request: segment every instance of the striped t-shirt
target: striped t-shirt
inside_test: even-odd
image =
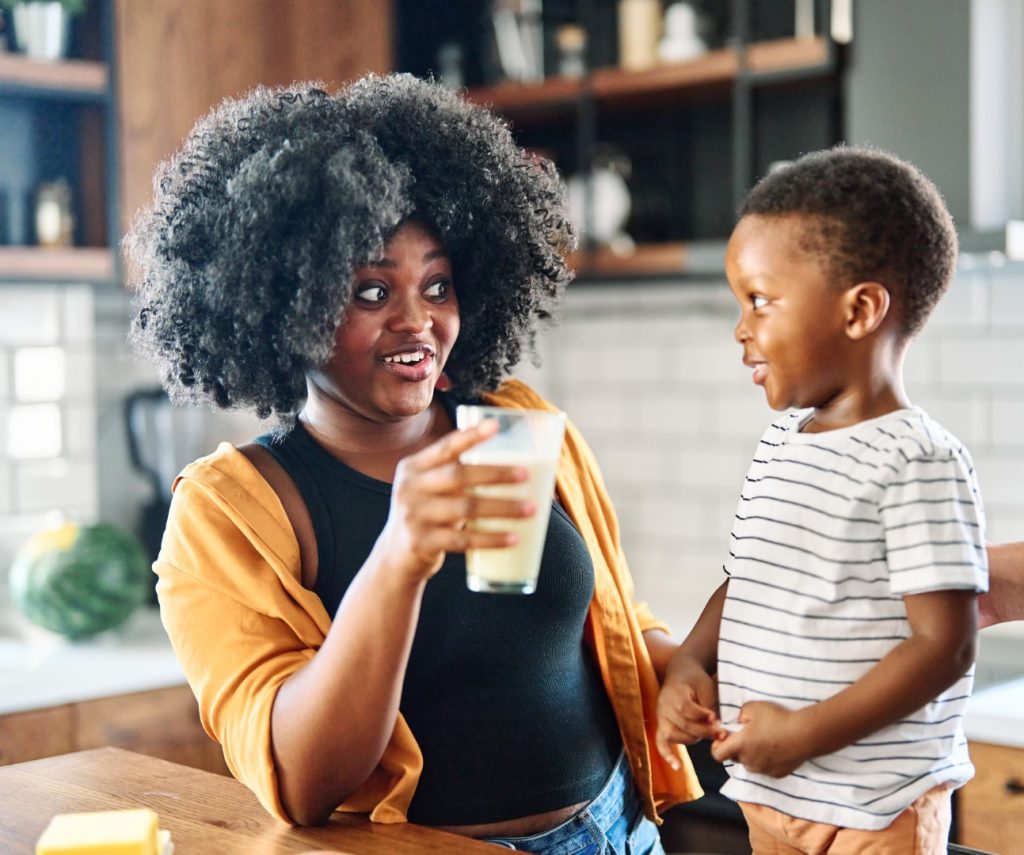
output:
[[[911,633],[902,596],[942,589],[988,589],[983,510],[972,463],[966,447],[918,408],[900,410],[844,429],[818,433],[800,433],[811,412],[793,412],[775,421],[762,438],[744,484],[735,519],[726,569],[730,581],[720,629],[718,673],[721,718],[734,722],[744,702],[767,699],[794,710],[824,700],[856,681]],[[959,787],[973,775],[961,720],[973,682],[973,669],[932,702],[911,715],[833,754],[814,758],[781,779],[747,771],[741,764],[728,764],[730,779],[721,791],[734,800],[763,804],[797,818],[857,829],[882,829],[924,792],[943,782]]]

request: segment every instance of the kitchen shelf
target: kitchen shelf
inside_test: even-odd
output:
[[[34,97],[49,97],[73,100],[103,100],[107,97],[109,85],[109,69],[106,63],[92,60],[80,60],[72,59],[55,62],[43,62],[15,54],[0,54],[0,92],[9,95],[25,94]]]
[[[783,39],[752,43],[747,46],[745,53],[745,65],[753,75],[767,75],[781,72],[830,73],[832,69],[830,64],[828,40],[821,36],[811,38]]]
[[[109,248],[81,248],[0,247],[0,283],[41,281],[54,282],[84,282],[107,283],[114,281],[115,271],[114,253]]]
[[[481,0],[454,0],[443,25],[425,15],[413,0],[398,4],[397,68],[426,77],[437,73],[438,48],[454,42],[462,49],[466,99],[489,108],[507,119],[518,145],[552,160],[566,181],[586,180],[602,171],[616,173],[629,189],[629,219],[611,227],[635,240],[636,248],[627,254],[587,242],[569,259],[579,281],[721,276],[724,243],[735,222],[735,213],[749,189],[777,163],[794,159],[806,151],[830,147],[842,139],[843,50],[822,30],[809,37],[794,37],[792,8],[759,0],[717,0],[701,4],[708,18],[707,52],[691,60],[661,63],[641,71],[625,70],[618,65],[616,5],[574,0],[545,3],[545,32],[549,43],[558,25],[573,22],[586,30],[588,73],[578,78],[550,76],[539,82],[487,82],[498,76],[486,27],[489,4]],[[599,221],[577,204],[572,216],[582,233]],[[824,0],[816,0],[818,22],[829,21]],[[593,183],[584,204],[602,205]],[[550,43],[545,58],[548,69],[555,65]]]
[[[68,57],[55,61],[37,60],[16,52],[0,53],[0,147],[7,159],[0,163],[0,283],[39,282],[72,282],[113,283],[119,271],[115,251],[120,239],[118,223],[117,117],[115,89],[113,18],[114,0],[93,0],[72,25]],[[66,182],[71,191],[72,246],[55,248],[40,246],[35,231],[35,208],[39,187],[58,181]]]
[[[812,76],[831,73],[828,43],[824,37],[799,39],[782,39],[750,44],[743,52],[733,48],[714,50],[692,60],[662,64],[645,71],[627,71],[612,67],[598,69],[582,79],[552,77],[537,83],[504,82],[493,86],[471,88],[466,93],[467,99],[519,120],[556,113],[572,112],[579,98],[590,94],[599,105],[642,97],[647,105],[651,95],[669,99],[690,94],[726,92],[745,70],[755,82],[760,78],[779,75]]]
[[[632,250],[623,252],[604,247],[577,250],[566,259],[580,280],[605,280],[638,277],[648,278],[669,277],[721,278],[726,244],[724,240],[673,241],[639,244]]]
[[[667,242],[660,244],[643,244],[626,253],[617,252],[605,247],[579,251],[569,256],[568,263],[580,277],[610,278],[620,276],[679,274],[687,271],[688,245],[684,242]]]
[[[493,86],[472,88],[466,92],[466,99],[511,117],[521,118],[537,115],[563,114],[575,110],[577,102],[584,92],[584,79],[560,77],[550,77],[539,83],[504,82]]]

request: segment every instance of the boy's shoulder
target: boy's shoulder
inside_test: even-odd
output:
[[[958,457],[969,457],[965,444],[920,407],[913,407],[891,413],[879,419],[864,423],[867,427],[874,427],[877,441],[910,460],[946,460]]]
[[[801,428],[814,413],[811,409],[794,410],[777,416],[762,435],[762,443],[773,445],[794,443],[827,448],[856,457],[866,462],[872,460],[883,465],[888,458],[897,458],[903,461],[964,459],[969,462],[970,456],[964,444],[953,434],[919,407],[909,407],[852,425],[846,428],[820,433],[801,433]]]

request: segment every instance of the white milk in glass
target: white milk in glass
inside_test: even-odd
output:
[[[519,541],[512,547],[490,549],[468,550],[466,554],[468,588],[477,591],[531,593],[535,590],[553,497],[555,462],[530,452],[507,451],[478,448],[464,453],[461,458],[464,463],[522,467],[528,471],[528,479],[520,483],[482,486],[475,488],[478,495],[501,499],[528,500],[534,504],[536,511],[531,517],[514,519],[493,518],[473,520],[469,527],[478,531],[509,532],[517,535]]]

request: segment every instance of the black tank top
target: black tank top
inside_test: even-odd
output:
[[[621,751],[621,737],[593,655],[583,641],[584,623],[594,588],[593,566],[584,540],[556,500],[552,507],[537,588],[532,595],[475,594],[466,587],[464,555],[448,554],[440,571],[426,585],[399,706],[424,755],[424,767],[409,810],[409,820],[430,826],[496,822],[553,810],[595,798]],[[332,456],[299,424],[281,439],[261,436],[255,441],[272,453],[294,481],[309,509],[319,554],[315,591],[333,616],[351,581],[368,556],[387,519],[392,486],[359,473]],[[440,395],[450,414],[456,402]]]

